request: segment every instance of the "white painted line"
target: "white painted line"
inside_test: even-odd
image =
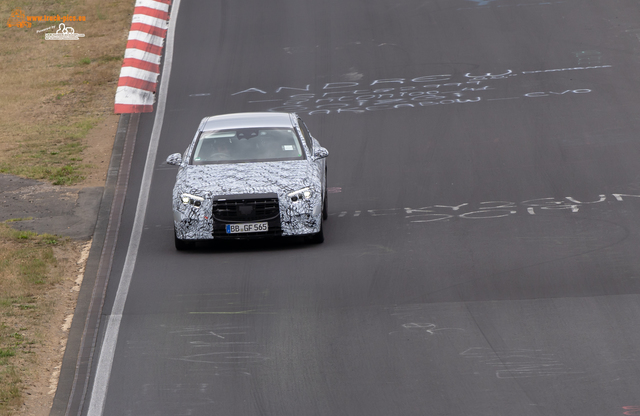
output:
[[[136,59],[155,64],[159,65],[161,61],[161,56],[145,51],[133,48],[128,48],[125,50],[124,59],[131,58]]]
[[[138,68],[132,67],[122,67],[121,70],[120,77],[130,77],[139,79],[150,82],[156,82],[159,74],[155,72],[143,70]]]
[[[145,164],[135,217],[125,261],[118,288],[112,309],[112,314],[109,316],[103,343],[100,349],[100,355],[94,379],[94,383],[89,404],[88,416],[101,416],[103,413],[117,342],[120,324],[137,257],[149,195],[154,166],[158,148],[160,135],[162,128],[166,105],[166,100],[171,71],[175,33],[175,28],[180,4],[180,0],[174,0],[170,20],[175,23],[170,26],[167,39],[167,46],[163,71],[163,81],[160,86],[158,104]]]
[[[140,23],[148,25],[157,27],[163,29],[167,29],[169,25],[167,21],[149,16],[140,14],[135,14],[132,19],[132,23]]]
[[[146,33],[147,32],[138,31],[134,30],[129,32],[128,40],[136,40],[148,43],[153,45],[162,47],[164,43],[164,38]]]
[[[154,101],[154,93],[152,92],[136,88],[124,86],[117,87],[115,98],[115,103],[119,104],[134,105],[153,105]]]
[[[137,0],[135,6],[136,7],[146,7],[164,11],[168,13],[169,7],[169,5],[165,3],[158,2],[153,0]]]

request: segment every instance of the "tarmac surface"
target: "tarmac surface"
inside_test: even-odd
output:
[[[636,415],[640,368],[638,321],[640,317],[640,168],[638,63],[639,6],[615,0],[545,2],[471,1],[285,1],[276,3],[175,1],[167,50],[156,112],[131,118],[120,166],[129,169],[114,191],[110,245],[104,245],[104,272],[97,273],[94,298],[86,320],[76,314],[70,334],[88,332],[78,356],[68,348],[52,415],[60,415],[404,415]],[[203,244],[194,251],[175,251],[170,196],[177,169],[166,165],[165,157],[186,148],[201,118],[222,112],[296,110],[329,153],[329,217],[322,246],[272,243],[221,246]],[[99,225],[111,191],[107,181],[98,219]],[[91,299],[81,291],[78,312]]]
[[[90,187],[86,188],[78,187],[54,186],[44,182],[17,177],[12,175],[0,174],[0,221],[15,220],[21,221],[10,221],[9,225],[16,229],[67,236],[76,239],[85,241],[90,239],[93,234],[103,192],[103,187]]]

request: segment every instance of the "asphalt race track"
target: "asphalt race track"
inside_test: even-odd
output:
[[[109,382],[102,414],[118,416],[176,415],[301,416],[320,415],[407,416],[640,415],[640,136],[640,3],[629,0],[292,0],[270,1],[183,0],[178,7],[173,53],[166,106],[140,242],[109,373],[93,369],[82,414],[88,414],[95,382]],[[177,169],[163,162],[169,154],[185,150],[202,117],[221,113],[264,110],[298,112],[328,152],[329,211],[324,244],[315,247],[294,241],[202,246],[191,252],[174,250],[170,194]],[[102,343],[124,269],[155,112],[140,117],[127,195],[107,289],[100,339]]]

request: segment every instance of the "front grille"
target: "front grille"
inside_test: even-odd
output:
[[[214,199],[213,203],[212,216],[215,221],[232,222],[267,221],[279,217],[279,206],[277,194],[251,194],[247,195],[221,196]]]

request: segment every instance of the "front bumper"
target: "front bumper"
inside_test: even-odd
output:
[[[205,198],[199,207],[183,203],[179,198],[174,198],[173,209],[176,237],[181,240],[241,239],[255,239],[286,236],[302,236],[318,233],[321,227],[322,207],[322,200],[319,194],[314,198],[293,202],[284,195],[272,194],[252,194],[217,196],[213,198]],[[269,227],[267,232],[227,234],[226,229],[227,224],[253,223],[254,222],[267,222]],[[272,205],[261,211],[260,206],[268,205],[269,198],[278,205],[274,211]]]

